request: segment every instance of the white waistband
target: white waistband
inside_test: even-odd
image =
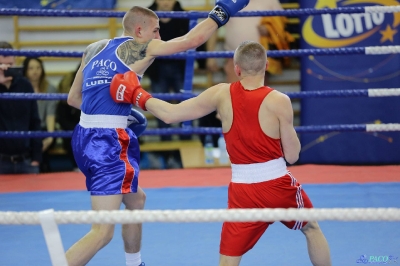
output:
[[[87,128],[126,128],[127,124],[128,116],[106,115],[88,115],[81,112],[80,121],[79,123],[82,127]]]
[[[245,183],[247,184],[263,182],[281,177],[287,174],[288,170],[287,169],[285,160],[281,156],[281,158],[269,161],[264,163],[244,164],[231,164],[232,170],[232,178],[231,182],[236,183]]]

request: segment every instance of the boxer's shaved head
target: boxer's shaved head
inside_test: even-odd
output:
[[[123,18],[122,22],[123,30],[131,35],[134,31],[135,26],[140,25],[141,27],[145,27],[150,25],[149,19],[154,19],[158,20],[159,19],[156,13],[148,8],[144,8],[139,6],[134,6],[128,11],[126,13]]]
[[[236,50],[234,56],[234,64],[239,66],[241,70],[244,74],[251,75],[259,75],[264,74],[266,68],[267,58],[266,51],[262,45],[256,42],[250,41],[245,41],[240,44]]]

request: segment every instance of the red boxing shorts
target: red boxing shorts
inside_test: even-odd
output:
[[[239,208],[312,208],[313,206],[308,196],[294,177],[289,172],[285,176],[275,179],[263,182],[250,184],[236,183],[230,182],[228,190],[228,209]],[[272,222],[225,222],[222,227],[220,247],[220,254],[228,256],[241,256],[251,249],[257,242]],[[282,221],[283,224],[290,229],[298,230],[305,226],[308,222],[300,221]]]

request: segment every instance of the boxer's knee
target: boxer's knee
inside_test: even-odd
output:
[[[134,193],[124,194],[123,198],[123,202],[126,207],[126,209],[133,210],[140,209],[144,209],[146,199],[146,195],[144,191],[139,187],[136,193]]]
[[[315,221],[311,221],[313,222],[308,222],[301,230],[304,235],[307,236],[312,236],[314,234],[319,234],[321,231],[319,226],[317,222]]]
[[[115,225],[113,224],[94,224],[91,229],[91,232],[95,235],[98,240],[98,243],[100,243],[102,247],[103,247],[109,243],[112,239],[113,238]]]

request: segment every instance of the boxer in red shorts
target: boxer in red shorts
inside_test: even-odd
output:
[[[232,178],[228,190],[228,208],[313,208],[312,203],[301,186],[288,170],[285,163],[294,164],[298,159],[301,146],[293,125],[293,109],[288,96],[263,85],[265,72],[267,65],[266,51],[258,42],[247,42],[241,43],[236,50],[234,56],[234,70],[240,81],[230,84],[219,84],[212,87],[195,97],[177,104],[172,104],[153,98],[141,88],[134,73],[130,72],[114,77],[110,88],[113,95],[121,85],[125,89],[126,98],[141,108],[145,108],[157,117],[167,123],[173,123],[192,120],[202,117],[216,110],[221,117],[223,134],[227,145],[227,149],[232,165]],[[271,222],[225,222],[222,228],[220,248],[220,266],[238,266],[242,256],[256,244]],[[301,230],[307,239],[308,250],[310,259],[313,265],[331,265],[329,246],[317,222],[293,221],[282,223],[290,229]]]

